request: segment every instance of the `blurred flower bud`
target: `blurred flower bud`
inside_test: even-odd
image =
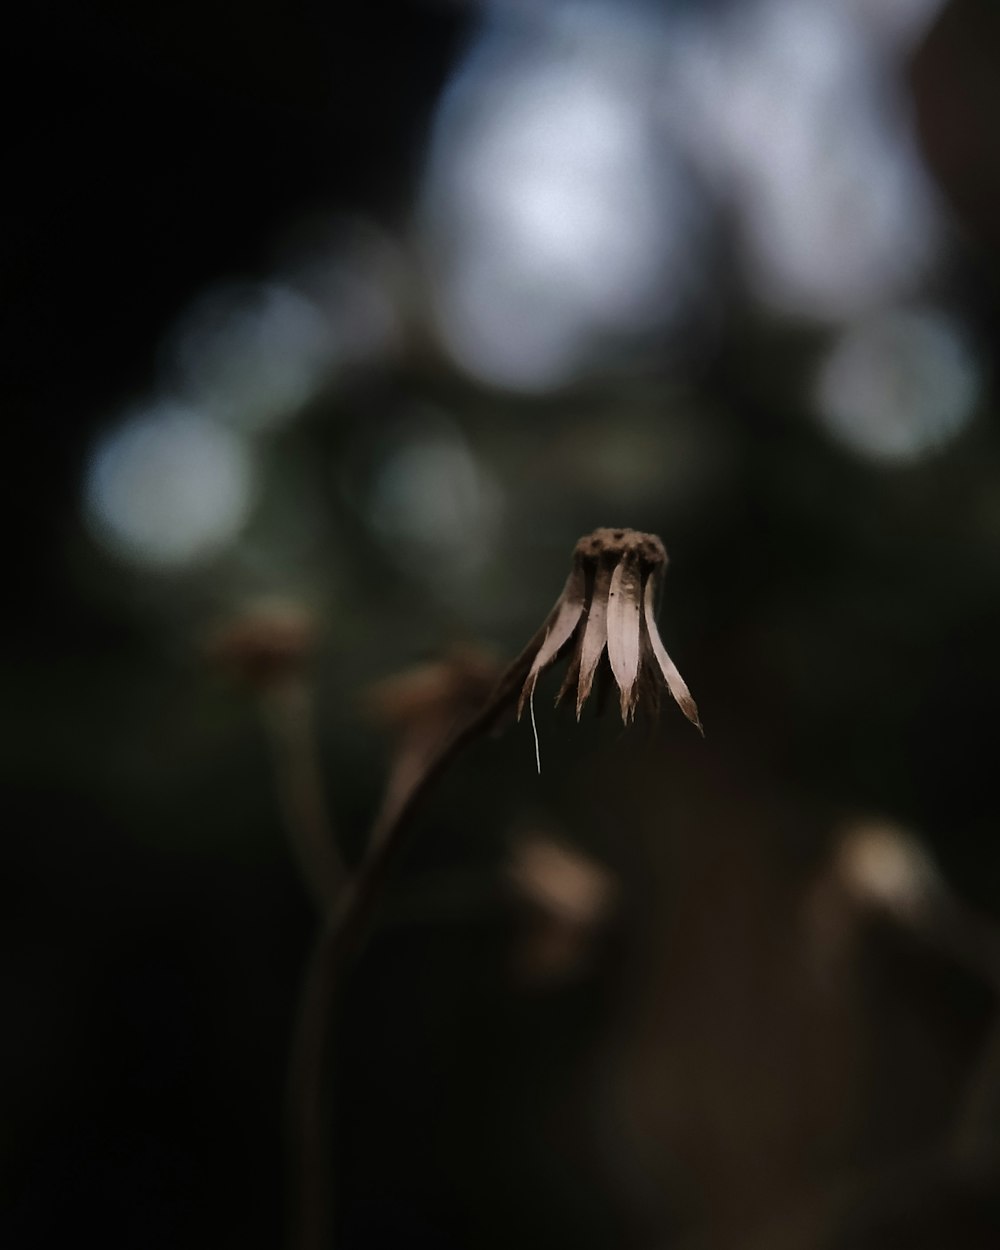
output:
[[[419,665],[381,681],[368,690],[364,700],[371,719],[395,735],[406,736],[416,733],[435,736],[441,731],[447,733],[458,720],[470,715],[480,707],[496,685],[500,670],[494,657],[482,649],[470,646],[455,646],[440,660]]]
[[[225,671],[253,686],[265,688],[290,677],[299,675],[314,653],[318,632],[316,620],[309,610],[295,601],[269,600],[252,605],[214,629],[205,645],[206,657]]]
[[[515,974],[520,981],[536,984],[564,980],[583,971],[596,933],[606,923],[618,900],[618,884],[609,870],[580,852],[544,834],[531,834],[518,840],[507,868],[508,880],[527,915],[524,932],[515,953]]]
[[[388,731],[396,744],[377,828],[392,821],[434,759],[449,741],[455,729],[480,710],[496,685],[501,670],[493,656],[479,648],[463,646],[454,648],[441,660],[421,665],[381,681],[368,690],[365,701],[369,717]]]
[[[913,835],[888,822],[868,821],[852,825],[842,833],[834,853],[834,871],[841,884],[858,903],[884,910],[899,918],[913,919],[942,893],[943,886],[936,869],[928,854]]]

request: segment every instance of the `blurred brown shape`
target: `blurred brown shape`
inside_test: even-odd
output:
[[[319,632],[316,618],[305,606],[291,600],[275,599],[256,602],[214,628],[205,643],[205,655],[214,665],[254,690],[271,750],[275,780],[289,843],[305,887],[320,908],[327,908],[336,897],[345,875],[327,807],[313,723],[313,695],[307,671],[315,651]]]
[[[924,156],[953,211],[993,263],[995,280],[1000,269],[1000,25],[1000,8],[990,0],[949,0],[913,57],[910,68],[910,79],[916,106],[916,119]]]
[[[206,657],[225,671],[249,684],[262,688],[289,677],[298,676],[314,654],[318,635],[317,620],[308,609],[295,601],[275,599],[256,602],[212,629],[205,644]]]
[[[918,931],[933,924],[933,906],[944,888],[931,860],[913,835],[888,821],[869,819],[850,823],[835,834],[831,854],[824,869],[804,898],[803,923],[809,938],[805,948],[818,980],[841,975],[842,965],[854,954],[854,945],[862,939],[869,919],[880,916],[891,922]]]
[[[496,686],[501,670],[495,658],[485,650],[470,646],[456,646],[439,661],[425,663],[383,680],[370,688],[364,698],[369,717],[387,731],[394,740],[394,750],[381,808],[374,827],[381,829],[390,827],[432,762],[447,745],[456,729],[481,709]]]
[[[740,770],[737,761],[699,753],[699,767],[674,769],[669,791],[659,790],[659,813],[637,809],[658,904],[644,943],[650,960],[620,1045],[613,1153],[650,1180],[651,1221],[662,1220],[657,1194],[688,1250],[802,1250],[854,1244],[831,1236],[863,1216],[868,1194],[891,1190],[893,1177],[934,1156],[961,1174],[956,1146],[981,1163],[989,1146],[982,1112],[997,1108],[998,1070],[990,1037],[998,1001],[990,929],[945,882],[917,837],[884,820],[852,821],[825,832],[828,817]],[[653,756],[623,759],[622,787],[639,786]],[[827,848],[808,868],[787,847]]]
[[[836,832],[828,865],[806,897],[805,925],[819,956],[830,964],[843,956],[844,949],[863,934],[868,923],[877,918],[909,934],[934,954],[955,963],[1000,994],[1000,934],[990,920],[976,912],[953,892],[916,835],[887,820],[867,819],[849,823]]]
[[[833,872],[849,893],[862,903],[867,902],[900,917],[918,917],[942,887],[937,871],[930,858],[917,839],[899,826],[883,821],[863,821],[846,827],[836,843],[832,863]]]
[[[610,871],[586,855],[542,832],[518,838],[507,868],[507,878],[526,914],[524,930],[515,952],[515,978],[524,983],[541,984],[564,980],[584,972],[596,933],[612,913],[618,901],[619,884]]]

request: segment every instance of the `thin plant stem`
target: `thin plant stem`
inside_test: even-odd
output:
[[[950,1141],[952,1152],[962,1162],[973,1163],[995,1154],[1000,1137],[997,1126],[1000,1109],[1000,936],[993,922],[970,907],[952,900],[941,925],[956,958],[961,958],[991,986],[994,995],[993,1017],[987,1036],[968,1082],[953,1123]]]
[[[328,813],[315,738],[311,690],[304,679],[295,674],[267,687],[261,694],[261,710],[273,758],[278,792],[293,858],[304,886],[316,904],[325,912],[334,904],[348,875],[339,853]]]
[[[366,856],[358,870],[347,880],[328,910],[305,975],[292,1048],[289,1094],[290,1132],[294,1146],[293,1173],[298,1222],[291,1241],[296,1250],[327,1250],[334,1244],[327,1094],[335,1002],[343,971],[363,939],[389,873],[405,841],[405,833],[421,800],[469,744],[490,730],[513,703],[525,681],[534,654],[545,634],[544,625],[507,669],[483,707],[440,748],[400,802],[382,807],[369,836]]]

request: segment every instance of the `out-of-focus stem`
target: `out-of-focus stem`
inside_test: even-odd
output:
[[[970,1078],[953,1124],[950,1143],[953,1154],[962,1161],[981,1162],[991,1156],[995,1158],[1000,1142],[1000,989],[1000,936],[993,922],[966,905],[952,899],[939,922],[953,953],[981,975],[992,988],[994,997],[993,1020],[978,1060]]]
[[[505,711],[514,704],[545,631],[545,625],[507,669],[483,707],[436,752],[403,798],[383,807],[370,833],[366,858],[359,869],[347,880],[328,910],[304,982],[292,1052],[290,1094],[291,1133],[298,1148],[298,1223],[294,1243],[298,1250],[328,1250],[333,1245],[330,1156],[327,1129],[327,1073],[329,1069],[334,1004],[340,977],[365,933],[389,871],[404,843],[409,822],[423,797],[467,746],[493,727]]]
[[[305,888],[323,911],[333,905],[346,878],[346,870],[340,857],[327,809],[315,739],[311,689],[300,675],[290,675],[265,687],[260,696],[261,710],[272,752],[279,799],[292,853]]]

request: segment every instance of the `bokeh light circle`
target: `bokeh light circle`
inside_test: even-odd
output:
[[[816,387],[816,405],[821,422],[840,441],[866,457],[887,462],[907,462],[939,449],[956,436],[970,420],[982,386],[980,367],[954,321],[940,310],[922,307],[897,308],[853,324],[837,337],[819,371]]]
[[[115,555],[145,566],[175,568],[208,559],[234,538],[248,517],[254,497],[254,468],[250,450],[243,436],[192,409],[176,404],[162,404],[133,413],[98,442],[87,465],[84,486],[84,515],[95,537]]]

